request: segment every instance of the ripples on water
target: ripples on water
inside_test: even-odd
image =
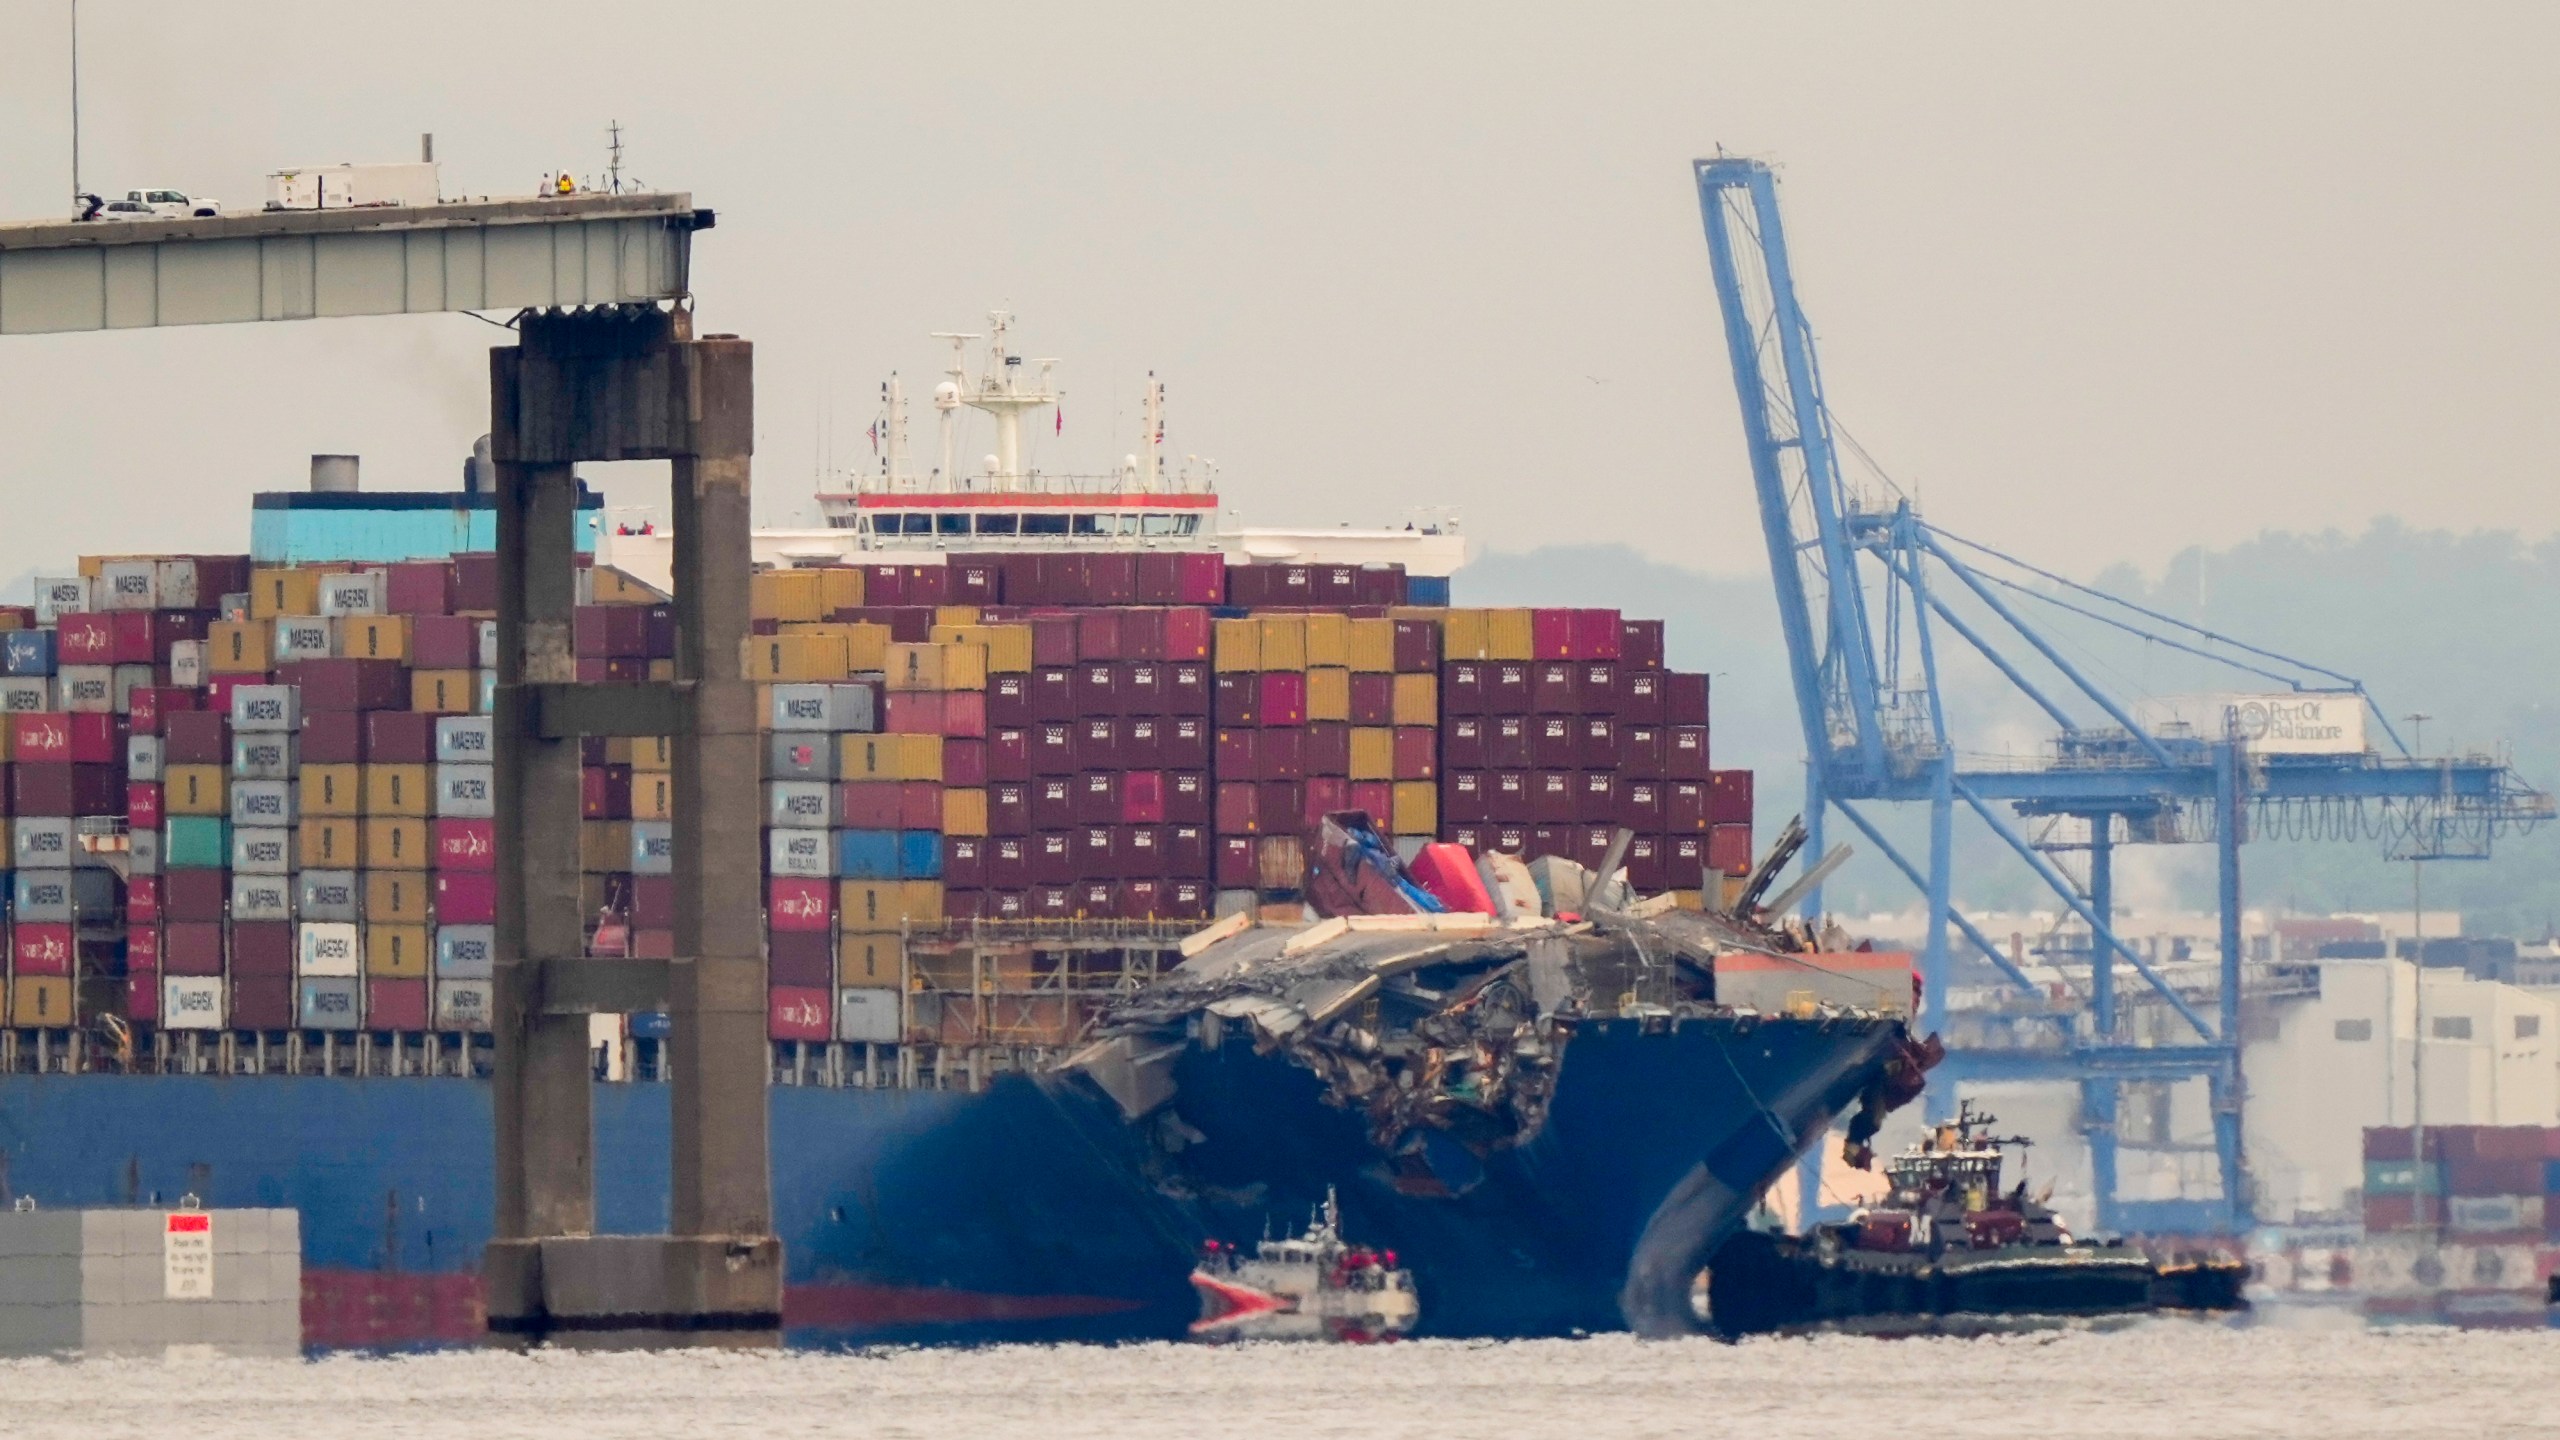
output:
[[[2327,1332],[2163,1321],[2107,1333],[1890,1341],[1844,1338],[1646,1343],[1623,1337],[1507,1344],[1413,1343],[1367,1349],[1294,1347],[1002,1348],[862,1354],[501,1355],[490,1353],[305,1362],[185,1360],[0,1363],[0,1435],[35,1437],[185,1436],[187,1440],[353,1440],[357,1437],[584,1440],[663,1435],[791,1437],[1115,1437],[1198,1437],[1256,1431],[1291,1437],[1429,1436],[1445,1440],[1741,1435],[1751,1440],[2126,1436],[2495,1437],[2560,1430],[2560,1333],[2421,1330]]]

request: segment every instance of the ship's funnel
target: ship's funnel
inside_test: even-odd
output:
[[[317,493],[353,493],[359,490],[359,457],[355,455],[313,454],[310,461],[310,491]]]

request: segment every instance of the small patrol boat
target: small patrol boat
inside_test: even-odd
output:
[[[2030,1142],[1987,1133],[1997,1118],[1965,1103],[1958,1114],[1886,1164],[1890,1194],[1843,1222],[1819,1224],[1803,1237],[1747,1231],[1723,1247],[1693,1293],[1709,1326],[1727,1336],[1816,1327],[1890,1333],[1979,1331],[2082,1317],[2131,1315],[2164,1310],[2212,1311],[2242,1309],[2246,1264],[2220,1256],[2179,1257],[2165,1264],[2119,1239],[2076,1238],[2041,1196],[2030,1196],[2025,1181],[2003,1190],[2004,1150]]]
[[[1360,1343],[1394,1340],[1412,1328],[1420,1313],[1410,1272],[1397,1267],[1395,1252],[1370,1250],[1344,1241],[1334,1192],[1330,1190],[1302,1236],[1281,1240],[1264,1239],[1250,1257],[1231,1243],[1207,1241],[1190,1279],[1201,1300],[1201,1316],[1189,1329],[1200,1340],[1309,1340]]]

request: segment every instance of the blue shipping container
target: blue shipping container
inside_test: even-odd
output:
[[[899,832],[898,878],[924,880],[939,879],[943,872],[943,837],[939,832],[915,830]]]
[[[1449,577],[1408,575],[1406,579],[1406,604],[1414,606],[1446,606],[1450,604],[1451,583]]]
[[[0,631],[0,669],[12,676],[52,676],[56,670],[55,629]]]
[[[838,850],[838,875],[844,879],[867,880],[891,880],[900,878],[901,832],[890,830],[848,830],[836,831]]]
[[[671,1023],[667,1011],[633,1013],[629,1018],[629,1033],[632,1039],[664,1040],[671,1035]]]

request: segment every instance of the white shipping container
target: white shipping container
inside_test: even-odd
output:
[[[230,815],[233,826],[260,827],[287,827],[298,822],[295,782],[288,780],[237,780],[230,787]]]
[[[156,681],[153,666],[137,664],[122,664],[112,668],[113,713],[130,715],[132,708],[132,695],[136,689],[152,687]]]
[[[47,677],[13,677],[0,680],[0,713],[34,713],[53,710],[53,681]]]
[[[438,764],[436,768],[436,789],[435,812],[438,816],[453,818],[494,818],[494,766],[478,764]]]
[[[231,917],[234,921],[288,921],[294,917],[294,885],[291,877],[283,875],[237,874],[232,880]]]
[[[75,920],[72,871],[65,869],[22,869],[13,874],[12,914],[18,922],[65,924]]]
[[[498,633],[496,620],[482,620],[479,625],[477,635],[477,668],[493,670],[498,664]]]
[[[436,161],[411,162],[343,163],[301,167],[270,172],[265,207],[269,210],[310,210],[381,206],[429,206],[440,202],[440,171]]]
[[[837,1010],[837,1036],[842,1041],[884,1044],[898,1043],[901,1039],[901,1011],[903,992],[892,989],[840,989]]]
[[[226,1014],[224,982],[219,976],[164,976],[162,984],[160,1027],[172,1030],[217,1030],[224,1027]]]
[[[114,675],[112,666],[80,665],[60,667],[57,676],[62,709],[72,713],[114,714]]]
[[[671,823],[662,821],[632,822],[631,830],[633,853],[632,864],[634,875],[672,875],[673,842]]]
[[[99,609],[109,611],[146,611],[160,608],[158,598],[158,562],[155,558],[134,560],[107,560],[100,564],[95,591]]]
[[[253,828],[235,827],[232,831],[232,870],[243,873],[289,875],[293,869],[295,832],[291,829],[259,827]]]
[[[825,829],[829,827],[833,811],[833,786],[822,782],[775,781],[767,784],[768,811],[766,824],[772,828],[806,828]]]
[[[440,1030],[484,1031],[488,1028],[491,1005],[491,982],[486,980],[440,980],[434,985],[435,1027]]]
[[[321,1030],[353,1030],[361,1027],[361,984],[355,977],[305,977],[298,981],[300,1020],[301,1028]]]
[[[13,822],[12,868],[21,870],[35,868],[68,868],[73,852],[73,820],[66,817],[23,817]]]
[[[449,925],[439,927],[436,934],[435,973],[439,979],[460,980],[487,980],[494,971],[495,927],[484,925]]]
[[[234,736],[232,773],[235,778],[245,780],[289,780],[298,773],[298,736],[273,732],[251,732]]]
[[[238,687],[232,691],[231,723],[235,731],[298,733],[301,727],[298,685],[254,685]]]
[[[490,719],[482,716],[445,716],[436,721],[436,761],[445,764],[488,764],[494,761],[494,746]]]
[[[61,614],[90,611],[90,580],[85,576],[51,577],[38,576],[33,583],[34,606],[39,626],[54,626]]]
[[[127,870],[130,875],[158,875],[161,868],[159,863],[162,835],[158,829],[133,830],[127,837]]]
[[[866,732],[876,728],[874,697],[870,686],[850,684],[780,684],[770,687],[770,730],[785,732]]]
[[[355,925],[341,922],[307,922],[299,926],[297,964],[297,974],[308,977],[357,977],[361,972],[362,951],[359,928]]]
[[[181,610],[211,609],[220,597],[201,594],[199,565],[194,557],[169,557],[157,561],[157,584],[160,607]]]
[[[323,574],[319,579],[317,609],[322,617],[370,616],[383,614],[387,596],[387,572],[380,568],[361,571]]]
[[[811,878],[832,878],[834,871],[833,832],[829,830],[776,828],[768,831],[770,873],[776,876]]]
[[[204,660],[205,641],[184,640],[171,643],[170,684],[180,688],[200,688],[205,682],[206,672]]]
[[[834,779],[836,765],[836,747],[833,736],[806,732],[784,732],[768,735],[767,778],[777,780],[824,781]]]
[[[146,783],[158,782],[162,779],[163,751],[162,736],[151,734],[133,734],[128,737],[128,779],[133,782]]]
[[[279,663],[303,659],[328,658],[332,648],[332,625],[329,619],[316,616],[278,616],[274,622],[274,658]]]
[[[354,923],[361,919],[361,904],[356,872],[349,870],[305,870],[299,873],[296,892],[298,908],[304,920],[314,922]]]
[[[2264,694],[2211,694],[2162,697],[2135,703],[2135,719],[2154,736],[2216,743],[2231,736],[2253,753],[2299,755],[2353,755],[2367,753],[2366,698],[2353,692],[2284,692]]]

